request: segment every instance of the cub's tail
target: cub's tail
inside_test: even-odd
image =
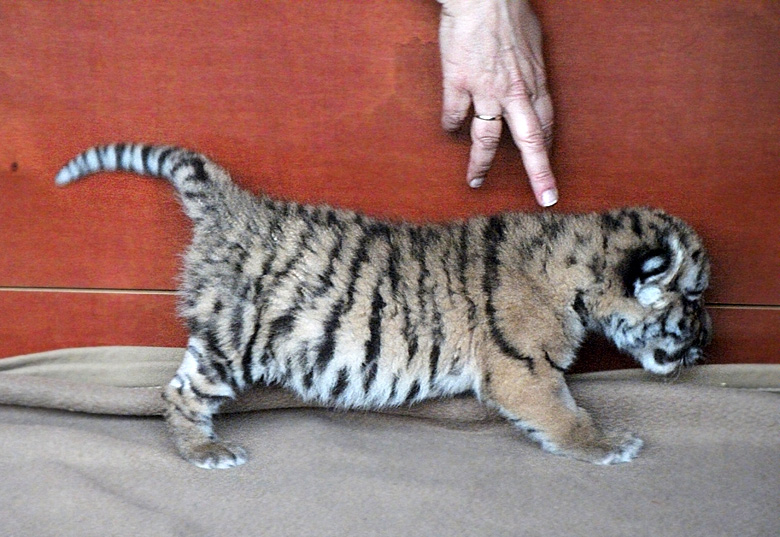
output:
[[[203,155],[180,147],[142,144],[119,143],[93,147],[76,156],[59,171],[55,178],[55,183],[61,187],[88,175],[105,171],[124,171],[143,175],[163,178],[169,181],[180,195],[187,214],[193,218],[201,217],[207,210],[207,206],[212,205],[222,198],[220,194],[226,185],[231,185],[230,176],[226,171]]]

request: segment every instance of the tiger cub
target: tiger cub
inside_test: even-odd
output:
[[[180,311],[191,333],[181,366],[165,390],[166,418],[180,455],[202,468],[229,468],[246,462],[245,450],[216,437],[211,420],[220,405],[256,383],[283,385],[308,400],[339,407],[371,409],[402,405],[467,392],[495,408],[549,452],[599,464],[614,464],[634,459],[643,441],[628,433],[602,431],[572,397],[564,379],[586,331],[600,331],[650,371],[664,376],[697,361],[710,338],[711,324],[701,299],[709,280],[709,263],[700,239],[685,223],[658,210],[634,208],[595,214],[502,214],[443,225],[415,225],[380,221],[352,212],[256,197],[237,187],[226,171],[202,155],[178,147],[120,144],[91,148],[68,163],[55,178],[60,186],[94,172],[119,170],[166,178],[178,192],[185,211],[194,223],[194,237],[184,260]]]

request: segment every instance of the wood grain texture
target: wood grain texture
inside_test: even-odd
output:
[[[187,337],[186,331],[175,311],[175,297],[171,295],[147,294],[33,291],[0,291],[0,310],[3,314],[0,324],[0,358],[61,348],[108,345],[138,345],[184,347]],[[780,309],[711,308],[714,330],[714,342],[707,350],[707,363],[777,363],[777,333],[780,326]],[[576,365],[575,372],[602,370],[638,366],[632,359],[618,352],[604,340],[595,337],[587,342]]]
[[[439,7],[437,1],[327,0],[316,2],[104,2],[89,0],[77,4],[21,0],[0,5],[0,189],[0,286],[153,289],[174,289],[179,256],[190,236],[189,227],[168,185],[123,175],[97,177],[62,190],[52,186],[53,174],[75,153],[95,143],[123,140],[177,143],[203,151],[232,171],[238,182],[252,190],[301,201],[330,203],[379,216],[419,221],[451,219],[506,210],[536,210],[515,148],[505,138],[487,183],[475,192],[464,184],[469,139],[445,134],[439,127],[441,82],[437,38]],[[557,125],[553,161],[563,198],[554,210],[572,212],[635,204],[659,206],[686,219],[701,232],[714,258],[711,303],[780,305],[780,120],[780,3],[765,1],[644,2],[599,0],[590,2],[535,2],[542,23]],[[18,351],[28,348],[20,334]]]
[[[0,358],[63,348],[112,345],[141,346],[145,345],[181,347],[186,345],[187,336],[185,328],[175,312],[176,296],[143,294],[33,291],[0,291],[0,309],[3,313],[0,319]]]

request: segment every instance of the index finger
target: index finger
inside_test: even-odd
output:
[[[555,177],[552,171],[545,142],[546,137],[541,124],[529,100],[518,100],[507,102],[504,107],[504,115],[516,146],[520,150],[523,163],[532,189],[540,206],[548,207],[555,204],[558,199],[558,194]]]

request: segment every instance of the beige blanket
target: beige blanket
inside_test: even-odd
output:
[[[439,401],[390,413],[343,412],[306,408],[282,391],[260,390],[251,393],[231,410],[254,410],[223,415],[217,420],[217,431],[248,449],[250,463],[235,470],[202,471],[177,458],[160,418],[159,388],[177,367],[181,349],[117,348],[70,349],[0,361],[0,536],[90,535],[167,536],[269,535],[516,536],[780,536],[780,394],[780,366],[702,366],[675,382],[662,382],[635,371],[580,376],[571,380],[573,394],[607,426],[635,430],[647,443],[637,461],[614,467],[597,467],[548,455],[471,399]]]

